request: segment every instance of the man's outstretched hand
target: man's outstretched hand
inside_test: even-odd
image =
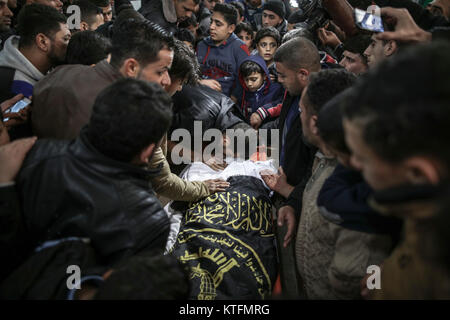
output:
[[[431,41],[432,37],[431,33],[426,31],[422,29],[417,25],[407,9],[402,8],[383,7],[381,10],[381,15],[386,22],[386,23],[395,27],[395,31],[388,31],[381,33],[377,34],[376,37],[379,40],[394,40],[400,42],[422,42]]]
[[[218,192],[222,192],[226,190],[230,185],[229,182],[226,181],[222,179],[210,179],[212,180],[207,180],[203,182],[207,185],[207,186],[211,194]]]
[[[275,191],[284,197],[288,198],[290,194],[294,189],[294,187],[290,185],[287,181],[287,177],[284,172],[282,167],[279,168],[279,173],[275,173],[268,170],[262,170],[260,173],[261,177],[263,180],[271,190]]]
[[[335,48],[339,45],[341,44],[341,42],[335,33],[324,28],[320,28],[318,29],[317,30],[317,34],[319,39],[323,45],[327,45],[334,49]]]
[[[207,86],[216,91],[221,92],[222,92],[222,89],[220,84],[217,80],[211,79],[204,79],[200,80],[200,82],[201,84]]]

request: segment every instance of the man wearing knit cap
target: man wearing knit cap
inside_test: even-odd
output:
[[[260,19],[255,20],[257,31],[263,27],[270,27],[268,26],[275,27],[279,31],[282,37],[287,31],[287,22],[285,18],[286,13],[286,9],[284,3],[280,0],[270,0],[265,2],[262,8],[263,9],[263,13]]]
[[[287,20],[288,24],[287,30],[290,31],[294,29],[296,24],[302,22],[304,22],[306,19],[303,14],[303,11],[301,10],[297,10],[290,15]]]

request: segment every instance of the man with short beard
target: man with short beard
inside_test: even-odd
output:
[[[9,30],[10,29],[13,15],[13,13],[8,6],[8,1],[6,0],[0,0],[0,32],[4,32]]]
[[[3,50],[0,54],[0,68],[1,72],[0,83],[0,101],[6,100],[21,92],[25,97],[29,97],[33,95],[33,88],[36,83],[44,77],[46,73],[54,67],[64,62],[68,43],[70,39],[71,35],[66,23],[66,18],[54,8],[48,6],[37,4],[24,6],[18,17],[18,36],[11,36],[6,42]]]
[[[7,38],[11,35],[11,29],[13,13],[10,9],[8,5],[8,1],[6,0],[0,0],[0,52],[3,48],[4,42],[5,42]]]
[[[275,128],[280,129],[278,145],[280,152],[280,166],[279,173],[263,175],[263,179],[269,187],[280,195],[276,201],[278,219],[277,240],[279,244],[281,276],[283,292],[290,296],[298,296],[295,269],[293,246],[289,246],[295,235],[295,229],[301,213],[303,191],[310,174],[316,148],[305,143],[302,132],[302,124],[300,120],[298,106],[303,90],[309,83],[309,76],[313,73],[317,72],[321,69],[319,54],[316,46],[306,38],[300,37],[288,41],[278,48],[274,58],[278,75],[278,80],[287,91],[282,107],[280,117],[270,126],[265,127],[270,129]],[[287,232],[280,227],[287,224]]]

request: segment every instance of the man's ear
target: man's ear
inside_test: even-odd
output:
[[[302,87],[306,87],[308,83],[309,75],[310,74],[309,71],[303,68],[302,68],[298,70],[296,74],[298,81],[301,83]]]
[[[404,161],[405,168],[408,181],[414,184],[432,184],[434,185],[439,183],[441,179],[440,176],[440,169],[441,167],[439,163],[433,159],[419,156],[411,157]]]
[[[120,72],[126,77],[133,78],[137,78],[138,75],[140,70],[140,66],[138,61],[136,59],[132,58],[127,58],[123,63],[121,69],[120,67]]]
[[[81,23],[80,21],[80,31],[87,31],[89,30],[89,26],[86,22],[82,21]]]
[[[384,47],[384,53],[386,57],[388,57],[392,55],[397,52],[398,47],[397,42],[393,40],[389,40],[387,44]]]
[[[310,128],[313,134],[317,136],[319,135],[319,131],[316,124],[317,124],[318,115],[312,115],[310,118],[310,123],[309,121]]]
[[[230,33],[230,34],[234,32],[236,28],[236,25],[235,24],[231,24],[229,25],[228,26],[228,33]]]
[[[148,164],[151,158],[156,147],[156,144],[153,143],[148,146],[144,148],[141,152],[139,156],[139,160],[141,163],[145,163]]]
[[[38,48],[42,51],[46,53],[47,53],[50,51],[51,47],[51,42],[49,38],[42,33],[38,33],[35,38],[35,42]]]

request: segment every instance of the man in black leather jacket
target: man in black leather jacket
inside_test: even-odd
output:
[[[145,168],[163,136],[170,126],[172,112],[167,106],[171,105],[170,98],[159,85],[132,79],[121,79],[103,90],[96,99],[89,124],[83,128],[78,138],[73,141],[39,140],[28,154],[17,179],[17,184],[23,211],[25,227],[36,245],[44,245],[47,241],[72,237],[89,238],[92,246],[105,261],[113,262],[124,257],[150,249],[162,253],[166,243],[170,224],[168,217],[149,184],[149,176],[156,174],[158,170],[151,171]]]
[[[23,261],[32,249],[28,244],[27,237],[27,233],[24,227],[18,194],[16,189],[15,178],[20,169],[26,155],[36,141],[36,137],[19,139],[11,143],[0,146],[0,248],[0,261],[3,261],[0,265],[0,282]]]

